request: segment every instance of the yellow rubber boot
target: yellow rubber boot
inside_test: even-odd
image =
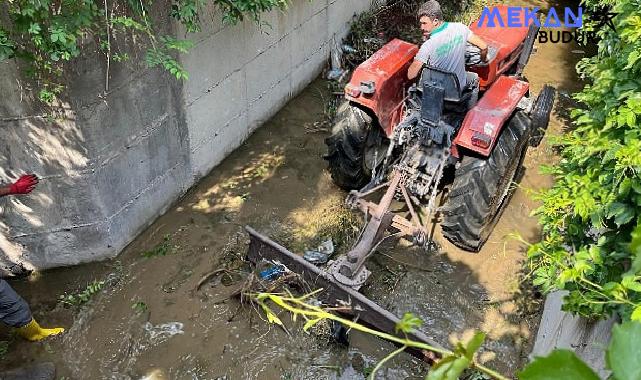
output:
[[[17,328],[17,334],[26,339],[30,341],[39,341],[44,339],[52,335],[56,335],[64,332],[64,328],[59,327],[47,329],[41,327],[35,319],[32,319],[27,325]]]

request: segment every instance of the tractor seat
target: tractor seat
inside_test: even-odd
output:
[[[478,76],[474,73],[466,73],[466,81],[471,84],[461,88],[456,74],[432,67],[424,66],[419,86],[422,93],[421,98],[421,120],[429,125],[434,126],[440,125],[444,113],[451,114],[465,114],[474,104],[478,97]]]
[[[429,66],[424,66],[422,72],[420,83],[422,84],[419,88],[428,87],[442,89],[443,93],[443,99],[445,102],[459,104],[469,101],[473,91],[472,87],[465,85],[462,89],[456,74]]]

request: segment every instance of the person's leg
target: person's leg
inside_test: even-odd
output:
[[[51,335],[56,335],[64,331],[64,328],[50,328],[52,329],[43,328],[33,319],[31,311],[25,300],[16,293],[6,281],[0,279],[0,320],[9,326],[17,328],[17,334],[30,341],[39,341]]]
[[[9,326],[18,328],[26,325],[30,323],[32,319],[32,315],[29,307],[25,300],[17,294],[9,284],[4,280],[0,278],[0,320]]]

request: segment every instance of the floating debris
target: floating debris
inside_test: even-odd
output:
[[[149,336],[148,340],[152,345],[156,345],[164,342],[173,336],[179,334],[184,334],[183,330],[184,326],[182,322],[170,322],[157,325],[154,325],[149,322],[143,323],[143,328]]]
[[[335,37],[332,41],[330,54],[331,68],[326,75],[326,79],[331,80],[340,80],[345,75],[347,71],[343,69],[342,64],[342,59],[343,51],[341,48]]]
[[[334,252],[334,246],[331,238],[322,243],[314,250],[306,250],[304,254],[304,259],[311,263],[318,265],[327,263],[329,258]]]
[[[347,53],[354,54],[354,53],[358,53],[358,50],[349,45],[345,44],[342,47],[343,51]]]
[[[272,266],[259,272],[259,276],[262,280],[266,280],[269,281],[274,280],[278,278],[283,274],[285,273],[285,269],[284,266],[280,265],[274,265]]]
[[[333,69],[328,72],[326,76],[326,79],[331,80],[339,80],[346,72],[345,70],[338,68],[340,69]]]

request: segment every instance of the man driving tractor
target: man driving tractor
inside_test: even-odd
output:
[[[419,22],[425,41],[421,46],[407,72],[408,79],[413,80],[419,75],[422,68],[426,65],[456,74],[461,89],[469,86],[474,90],[469,105],[475,104],[478,97],[478,74],[465,71],[465,57],[467,42],[479,47],[481,63],[487,61],[488,44],[476,35],[465,24],[447,22],[443,21],[443,16],[440,4],[435,0],[429,0],[421,5],[418,11]]]

